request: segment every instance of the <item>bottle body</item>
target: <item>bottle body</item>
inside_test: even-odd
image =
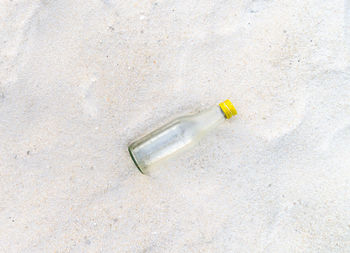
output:
[[[210,130],[226,120],[227,116],[221,106],[214,106],[202,112],[193,115],[183,116],[173,120],[167,124],[153,131],[129,145],[129,152],[138,169],[143,173],[145,173],[149,167],[179,152],[197,141]]]

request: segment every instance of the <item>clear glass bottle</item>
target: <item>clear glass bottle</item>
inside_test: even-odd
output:
[[[130,144],[128,148],[133,161],[141,173],[147,173],[148,169],[158,162],[167,158],[189,146],[197,141],[210,130],[227,119],[237,114],[236,110],[230,101],[227,100],[217,105],[196,114],[184,116],[175,119],[163,126],[153,131]]]

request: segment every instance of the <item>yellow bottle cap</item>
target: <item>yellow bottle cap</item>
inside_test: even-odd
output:
[[[230,100],[226,100],[226,101],[220,103],[219,105],[221,109],[224,113],[226,118],[228,119],[237,114],[237,112]]]

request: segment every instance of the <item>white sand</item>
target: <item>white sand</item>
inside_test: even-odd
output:
[[[0,0],[0,252],[283,252],[350,252],[350,0],[270,0],[200,1],[188,0],[102,1]],[[167,121],[169,117],[209,106],[230,97],[240,114],[236,119],[226,123],[191,151],[165,164],[150,177],[140,175],[127,154],[127,144],[141,134]]]

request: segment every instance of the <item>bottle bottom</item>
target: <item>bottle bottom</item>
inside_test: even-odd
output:
[[[138,169],[142,174],[145,174],[143,170],[141,168],[136,158],[133,153],[132,149],[129,145],[128,150],[130,155],[134,163]]]

